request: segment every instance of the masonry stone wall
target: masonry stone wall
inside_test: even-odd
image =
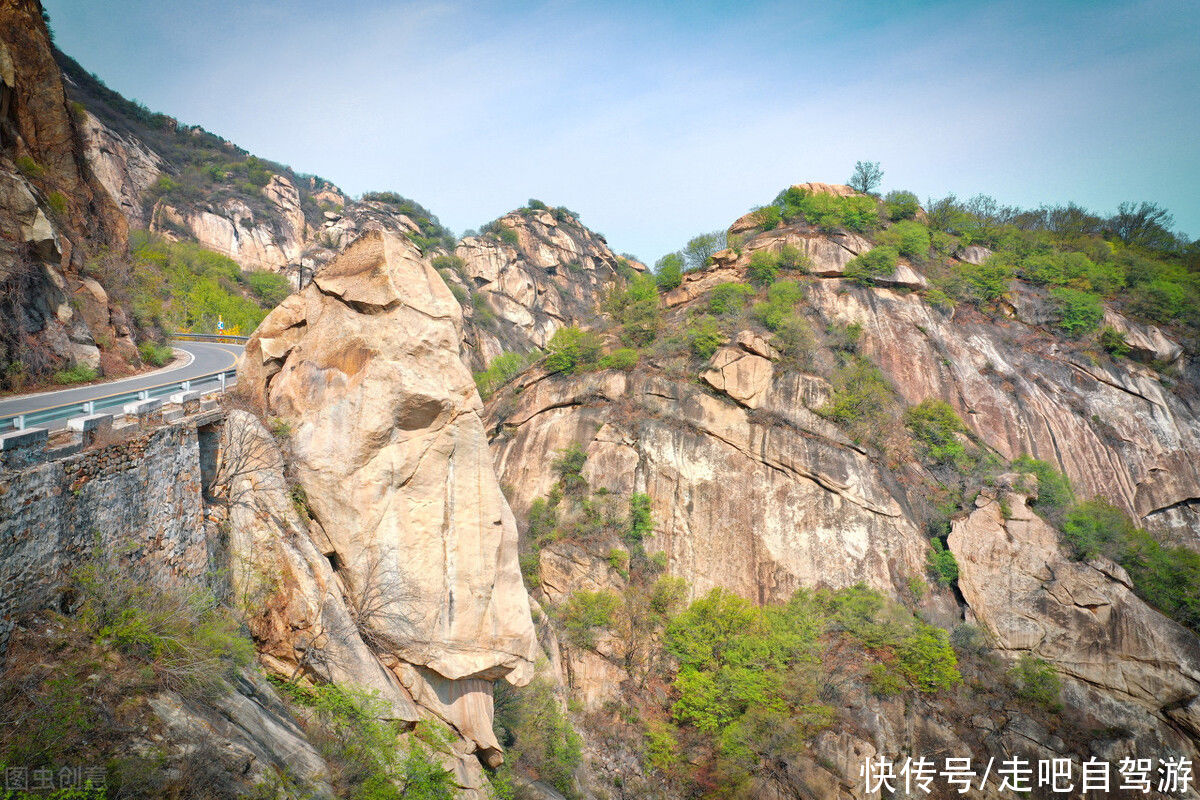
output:
[[[105,556],[120,559],[123,575],[165,586],[205,585],[215,545],[206,532],[198,424],[215,425],[211,414],[147,430],[116,431],[108,442],[52,460],[0,471],[0,659],[6,649],[8,634],[17,615],[29,610],[70,605],[66,591],[73,571],[93,557],[98,546]]]

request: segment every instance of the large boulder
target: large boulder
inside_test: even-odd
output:
[[[246,347],[238,382],[289,429],[295,471],[323,537],[319,546],[334,567],[349,596],[376,608],[358,621],[373,645],[404,663],[450,681],[507,679],[521,684],[531,676],[536,646],[528,602],[518,569],[516,524],[497,483],[480,419],[481,404],[471,376],[459,358],[460,308],[438,275],[409,241],[381,231],[368,231],[316,275],[312,284],[270,313]]]

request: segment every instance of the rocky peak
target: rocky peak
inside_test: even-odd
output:
[[[604,292],[620,277],[646,271],[646,266],[634,259],[615,255],[602,237],[584,226],[566,209],[526,208],[509,213],[490,224],[482,234],[462,238],[442,272],[446,279],[471,300],[466,311],[468,326],[466,342],[472,364],[481,368],[503,352],[528,352],[545,346],[558,328],[595,321]]]

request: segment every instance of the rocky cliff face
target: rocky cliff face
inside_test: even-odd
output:
[[[1200,738],[1197,710],[1200,699],[1200,643],[1194,634],[1156,612],[1133,594],[1131,580],[1121,567],[1102,557],[1087,563],[1068,560],[1061,551],[1056,531],[1029,509],[1027,496],[1011,492],[1011,480],[1008,487],[980,495],[970,515],[955,522],[948,544],[960,562],[959,586],[970,611],[995,636],[998,649],[1011,655],[1029,653],[1049,661],[1069,680],[1072,704],[1093,709],[1097,716],[1130,729],[1135,748],[1144,752],[1194,751]]]
[[[323,678],[374,688],[392,703],[397,718],[412,720],[431,713],[452,724],[464,740],[463,754],[476,753],[487,763],[499,763],[499,747],[491,728],[492,682],[503,679],[522,685],[531,677],[536,651],[528,600],[518,571],[516,523],[496,481],[480,418],[481,404],[470,376],[459,357],[462,312],[445,284],[412,243],[382,231],[365,233],[317,275],[312,284],[271,313],[247,346],[239,381],[265,409],[288,427],[292,462],[312,519],[297,526],[279,483],[258,486],[262,470],[250,468],[244,489],[230,489],[275,509],[265,514],[233,512],[240,558],[255,565],[249,572],[282,570],[295,577],[271,600],[259,634],[271,664],[301,665]],[[479,760],[463,759],[461,783],[480,787]],[[287,520],[285,528],[255,520]]]
[[[125,245],[126,223],[84,156],[79,121],[69,107],[39,8],[34,2],[13,2],[0,5],[0,226],[6,232],[0,244],[0,300],[7,323],[0,331],[0,358],[9,384],[19,385],[23,376],[78,362],[118,374],[138,361],[124,312],[110,301],[102,286],[84,273],[89,259]]]
[[[527,208],[504,215],[494,223],[505,236],[495,233],[465,237],[455,248],[457,263],[442,276],[471,295],[466,336],[470,363],[481,369],[503,352],[527,353],[544,347],[559,328],[594,321],[603,296],[622,272],[631,275],[646,269],[640,262],[613,254],[604,239],[583,226],[572,214],[563,209]]]
[[[664,296],[668,330],[682,328],[707,309],[714,287],[745,280],[753,254],[793,248],[808,260],[801,304],[815,348],[800,364],[781,353],[760,327],[733,332],[703,364],[652,348],[633,371],[604,371],[564,376],[533,368],[488,401],[487,425],[500,478],[519,517],[554,491],[561,472],[555,458],[577,444],[587,457],[581,472],[591,488],[614,496],[648,493],[655,523],[644,549],[664,552],[670,574],[686,578],[693,598],[718,585],[761,602],[781,602],[800,586],[846,587],[861,582],[901,598],[927,573],[929,488],[939,482],[899,443],[879,444],[904,426],[898,417],[880,421],[871,443],[852,439],[824,413],[837,389],[830,375],[840,332],[855,331],[857,355],[877,366],[903,408],[932,398],[948,403],[967,424],[965,437],[1005,461],[1027,453],[1065,471],[1080,497],[1105,496],[1161,537],[1195,546],[1200,530],[1194,515],[1200,483],[1191,455],[1200,448],[1195,366],[1165,333],[1106,310],[1107,322],[1138,344],[1132,359],[1106,359],[1047,329],[1045,294],[1016,281],[1002,312],[990,317],[968,307],[940,311],[915,292],[928,286],[920,266],[905,259],[867,288],[845,278],[848,264],[872,244],[857,234],[789,224],[761,233],[743,219],[731,230],[746,238]],[[927,697],[919,723],[874,698],[847,708],[856,732],[840,739],[823,733],[813,746],[818,766],[793,765],[792,784],[806,785],[821,796],[859,796],[853,786],[862,755],[969,745],[1033,747],[1044,757],[1075,752],[1086,742],[1103,758],[1118,758],[1138,752],[1197,753],[1197,638],[1134,596],[1128,576],[1113,563],[1070,560],[1053,528],[1029,510],[1026,496],[989,489],[971,513],[955,520],[949,546],[959,562],[961,597],[939,589],[920,600],[921,614],[947,628],[965,621],[979,624],[1009,661],[1026,652],[1051,663],[1063,675],[1066,704],[1090,717],[1088,724],[1126,732],[1102,743],[1083,732],[1052,734],[1025,709],[998,720],[995,706],[967,722],[957,711]],[[562,610],[577,590],[624,592],[628,584],[611,555],[620,538],[571,539],[537,547],[539,603]],[[621,640],[601,637],[593,646],[557,643],[561,679],[579,702],[595,713],[634,681]],[[620,755],[591,727],[593,767],[620,779]],[[988,251],[966,247],[954,257],[961,262],[982,262]],[[1162,375],[1171,362],[1177,378]]]

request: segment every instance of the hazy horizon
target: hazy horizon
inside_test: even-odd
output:
[[[118,0],[102,5],[76,0],[45,0],[59,47],[116,91],[189,124],[199,124],[258,155],[331,180],[349,193],[391,189],[422,203],[458,234],[522,205],[531,197],[572,208],[615,249],[651,262],[697,233],[723,227],[793,182],[846,182],[857,159],[882,162],[884,190],[909,189],[921,196],[990,194],[1002,203],[1028,207],[1072,201],[1107,215],[1122,201],[1156,201],[1174,213],[1176,230],[1200,236],[1200,156],[1193,142],[1200,118],[1200,23],[1184,2],[912,3],[901,9],[878,3],[640,4],[388,2],[354,0],[335,9],[307,0],[285,4],[235,3],[224,0],[179,4]]]

